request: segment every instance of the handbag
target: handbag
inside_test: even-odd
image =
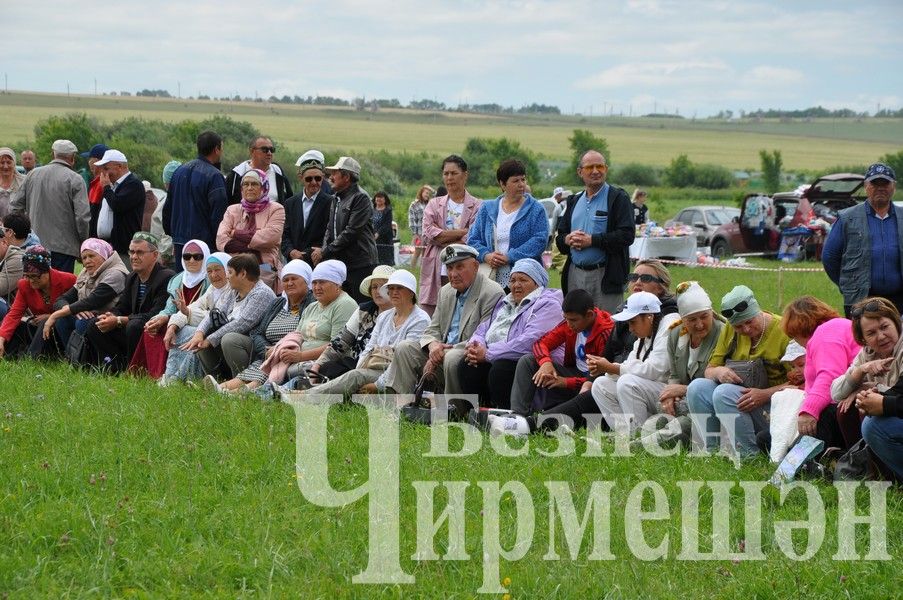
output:
[[[394,347],[388,346],[374,348],[366,357],[359,367],[363,369],[386,370],[392,362],[394,355]]]
[[[210,312],[210,316],[211,326],[208,332],[208,335],[218,330],[228,322],[228,318],[222,310],[218,308],[213,308]]]
[[[834,471],[834,479],[842,481],[874,480],[879,478],[879,471],[872,457],[867,444],[864,439],[861,439],[842,455],[838,459]]]
[[[496,280],[497,268],[491,266],[485,262],[481,262],[478,269],[478,273],[494,281]],[[495,251],[497,245],[495,225],[492,229],[493,232],[492,239],[493,246],[491,251]]]
[[[84,335],[81,331],[73,330],[70,336],[65,349],[65,357],[74,365],[80,365],[87,364],[88,360],[89,352],[90,347]]]
[[[742,380],[742,386],[755,389],[764,389],[768,388],[768,379],[764,361],[761,357],[756,359],[738,360],[727,359],[724,365],[734,371]],[[737,334],[735,333],[727,352],[726,355],[732,355],[737,346]]]

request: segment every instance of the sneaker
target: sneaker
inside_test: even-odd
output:
[[[213,375],[206,375],[203,379],[203,385],[204,389],[212,391],[219,393],[222,393],[222,388]]]
[[[166,374],[164,374],[157,380],[157,385],[162,388],[171,385],[172,381]]]
[[[529,435],[530,431],[529,425],[525,417],[519,415],[505,416],[489,415],[488,419],[490,424],[489,430],[492,436],[508,435],[520,437]]]

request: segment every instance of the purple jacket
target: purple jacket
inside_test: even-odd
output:
[[[508,333],[507,340],[493,343],[487,346],[486,359],[489,362],[500,359],[516,360],[524,355],[532,353],[532,346],[542,336],[561,322],[563,295],[560,289],[545,288],[534,302],[519,313],[512,323]],[[506,298],[504,295],[497,303],[489,319],[480,323],[469,341],[486,346],[485,335],[490,325],[494,321]]]

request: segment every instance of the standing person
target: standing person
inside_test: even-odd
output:
[[[425,248],[422,260],[419,298],[421,307],[431,316],[435,310],[440,290],[448,281],[446,265],[439,259],[443,249],[451,244],[467,244],[469,230],[475,219],[481,201],[469,194],[466,189],[468,174],[467,163],[460,156],[450,155],[443,161],[442,168],[443,183],[447,188],[447,194],[437,196],[430,200],[424,211],[422,226],[422,238]]]
[[[162,220],[164,208],[168,198],[167,194],[158,204],[153,212],[149,231],[160,239],[160,244],[159,249],[161,257],[161,263],[165,266],[171,266],[173,259],[173,248],[171,236],[165,233]],[[162,174],[163,189],[168,192],[170,183],[175,172],[182,163],[173,159],[164,166]]]
[[[332,259],[341,261],[346,267],[346,275],[342,287],[356,302],[364,302],[367,298],[359,292],[360,284],[372,271],[377,264],[377,252],[372,222],[373,204],[368,194],[359,187],[361,169],[358,160],[344,156],[339,158],[335,165],[326,169],[335,197],[330,207],[323,247],[319,250],[312,250],[312,260],[315,265],[324,260]]]
[[[870,165],[865,175],[866,202],[841,211],[824,244],[822,260],[827,275],[838,287],[843,297],[845,314],[849,316],[852,305],[866,297],[877,296],[888,298],[899,310],[903,310],[903,249],[900,241],[903,237],[903,209],[892,203],[896,182],[894,170],[881,162]]]
[[[269,182],[268,189],[269,200],[281,204],[293,194],[290,182],[280,165],[272,161],[276,150],[275,146],[271,139],[264,136],[257,136],[249,144],[249,159],[236,165],[229,173],[226,182],[226,187],[230,205],[238,204],[242,199],[241,180],[246,173],[253,168],[264,172]]]
[[[36,156],[33,150],[28,149],[21,152],[21,163],[25,171],[26,175],[32,171],[37,165]]]
[[[216,247],[216,234],[225,212],[227,205],[225,181],[219,169],[223,148],[223,138],[213,131],[203,131],[197,138],[198,157],[176,169],[173,174],[163,212],[162,220],[165,233],[172,236],[174,265],[180,270],[182,246],[192,239],[200,239],[212,247]]]
[[[109,148],[104,144],[95,144],[88,152],[84,152],[79,155],[86,160],[91,178],[88,182],[87,187],[87,191],[90,208],[91,217],[89,229],[89,234],[91,238],[97,238],[97,222],[103,199],[104,189],[100,179],[101,169],[95,165],[101,159]]]
[[[108,241],[125,261],[128,257],[128,249],[135,233],[141,230],[146,198],[143,183],[129,170],[127,157],[120,150],[110,149],[94,165],[102,170],[99,175],[101,185],[103,189],[103,199],[97,220],[98,238]]]
[[[24,181],[25,176],[16,170],[16,156],[14,151],[10,148],[3,146],[0,150],[0,219],[4,218],[10,211],[10,204],[11,198],[18,190]]]
[[[306,153],[298,159],[298,179],[302,186],[302,192],[285,199],[285,226],[282,239],[281,250],[287,261],[298,259],[306,262],[309,266],[313,266],[312,257],[313,249],[321,249],[329,215],[329,209],[335,198],[323,188],[326,178],[322,154],[314,150]]]
[[[590,150],[581,157],[578,173],[585,185],[585,191],[568,198],[564,215],[559,219],[556,245],[561,253],[568,257],[562,272],[562,288],[566,293],[575,289],[584,289],[590,292],[597,307],[607,312],[615,312],[622,302],[629,269],[629,248],[635,237],[634,219],[628,194],[622,189],[606,182],[608,168],[604,156],[598,151]]]
[[[77,147],[70,140],[57,140],[52,144],[53,160],[49,164],[34,170],[25,180],[11,202],[12,212],[25,212],[30,218],[33,230],[51,253],[52,268],[72,273],[82,242],[89,237],[90,212],[84,180],[73,169],[77,154]]]
[[[392,209],[391,200],[386,192],[380,191],[373,196],[374,207],[374,211],[372,219],[377,249],[378,263],[382,265],[394,266],[394,240],[392,222]]]
[[[632,206],[634,213],[634,217],[635,225],[641,225],[647,223],[648,211],[648,207],[646,204],[647,196],[647,192],[637,187],[632,194]]]
[[[414,253],[411,260],[411,268],[418,268],[419,264],[418,262],[422,254],[425,247],[422,239],[422,224],[424,211],[429,201],[433,196],[435,191],[430,185],[423,185],[418,191],[414,201],[410,204],[408,212],[408,219],[409,227],[412,233],[412,243],[414,246]]]

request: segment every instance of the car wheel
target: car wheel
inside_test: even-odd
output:
[[[711,256],[721,259],[730,256],[731,252],[728,244],[726,240],[722,239],[717,239],[712,242],[711,249]]]

